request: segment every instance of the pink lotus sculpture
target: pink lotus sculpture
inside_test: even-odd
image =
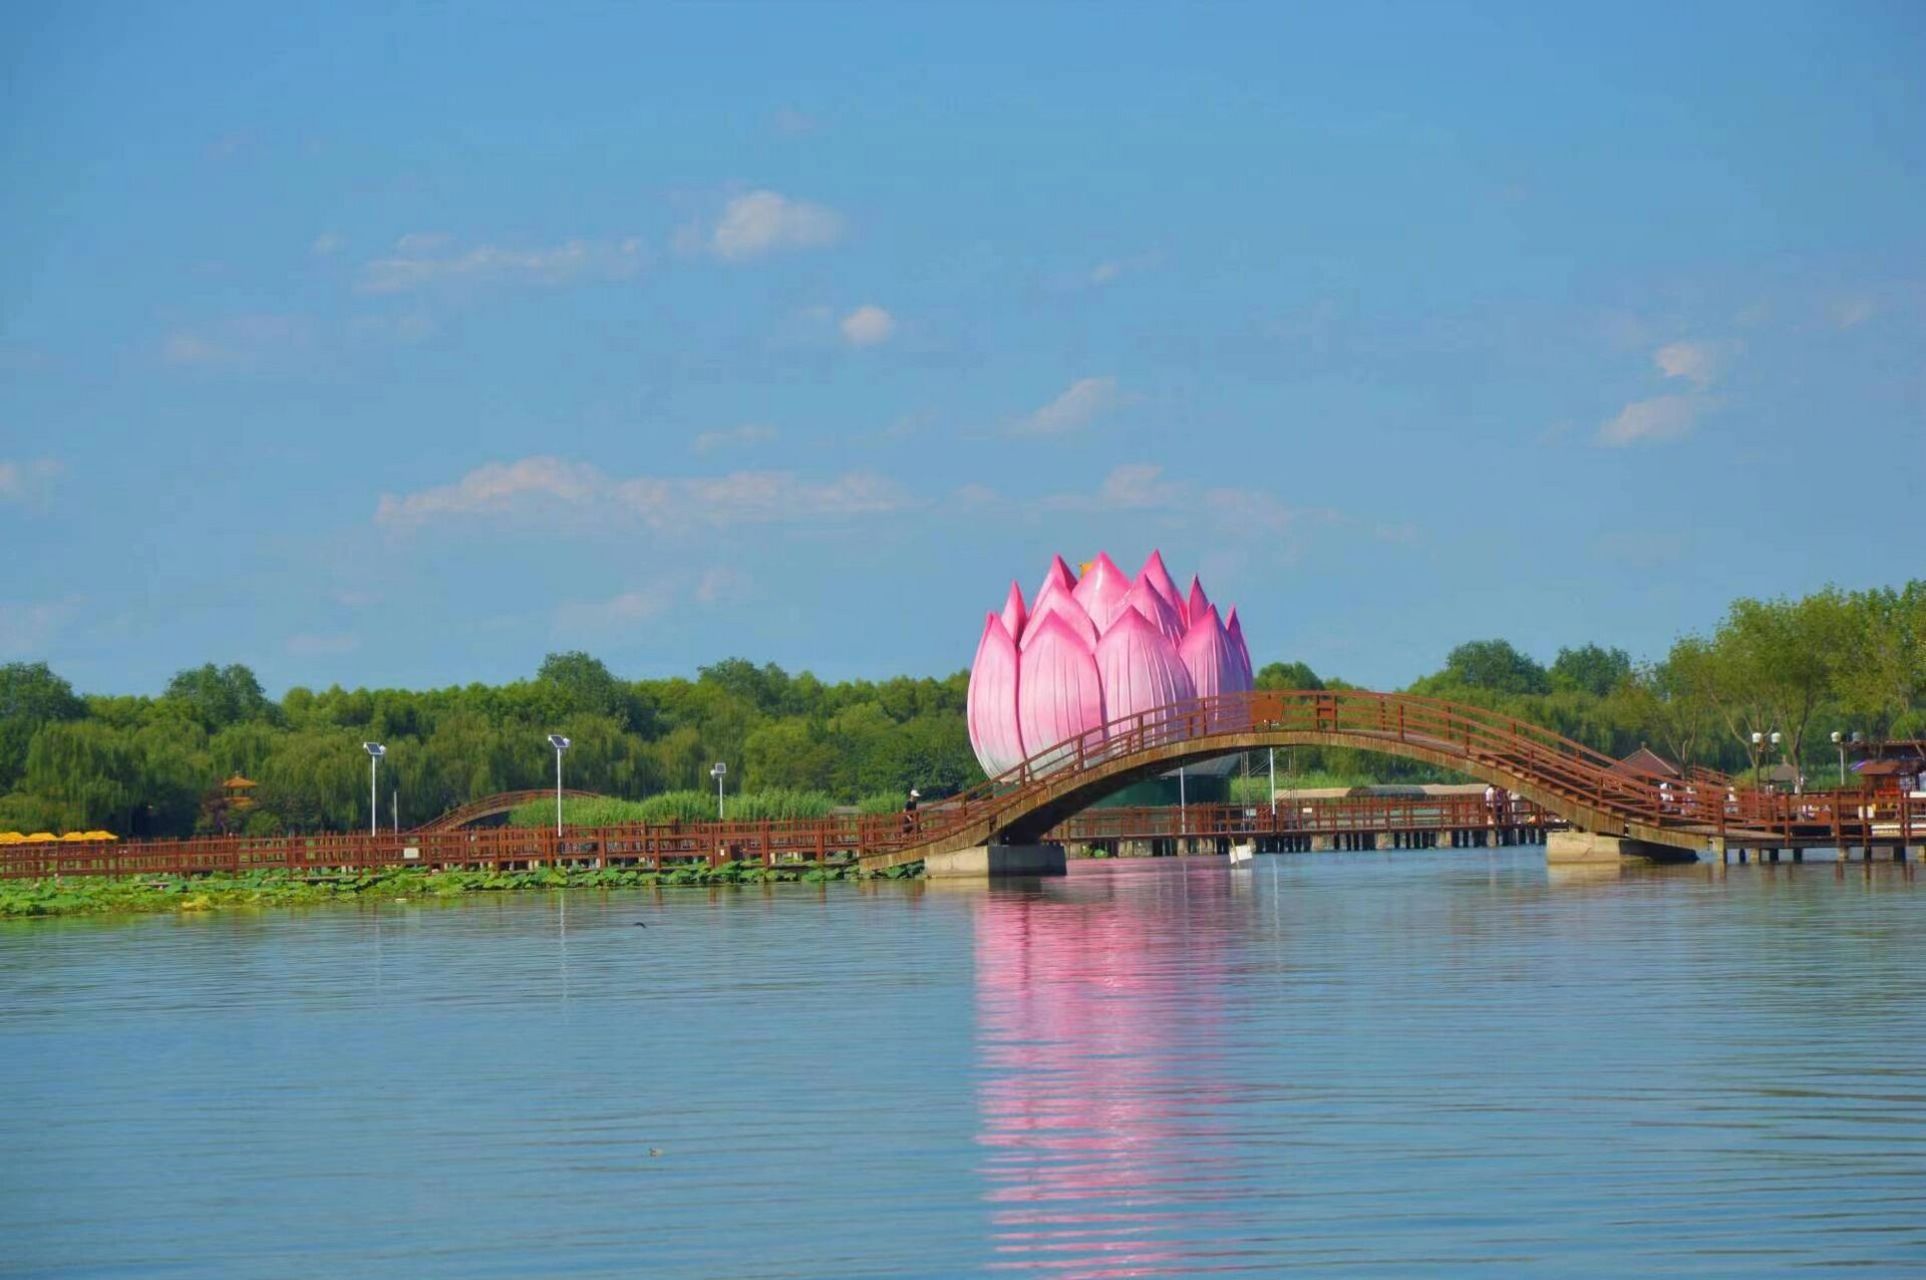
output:
[[[983,769],[993,777],[1061,742],[1130,715],[1198,697],[1251,689],[1251,662],[1235,607],[1224,620],[1194,576],[1187,592],[1180,592],[1155,550],[1134,578],[1126,577],[1107,555],[1099,555],[1079,580],[1057,556],[1029,604],[1014,581],[1001,612],[988,613],[971,673],[967,703],[970,740]]]

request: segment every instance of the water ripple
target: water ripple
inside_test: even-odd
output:
[[[117,921],[43,921],[0,925],[0,1055],[16,1122],[0,1172],[0,1274],[60,1276],[880,1276],[1029,1272],[1066,1277],[1345,1272],[1362,1275],[1766,1275],[1836,1265],[1882,1274],[1926,1268],[1925,900],[1914,867],[1812,864],[1554,876],[1529,851],[1270,857],[1236,872],[1215,861],[1093,864],[1042,888],[896,883],[477,898]]]

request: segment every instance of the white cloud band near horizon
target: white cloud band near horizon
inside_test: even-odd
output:
[[[515,282],[553,287],[583,280],[608,282],[631,278],[646,264],[641,240],[632,236],[618,241],[570,240],[555,246],[515,249],[486,243],[461,252],[445,252],[447,237],[438,234],[416,233],[400,237],[392,254],[363,264],[356,287],[363,294],[397,294],[453,283]]]
[[[837,521],[901,511],[914,501],[898,482],[873,472],[853,471],[818,480],[781,470],[747,470],[701,477],[610,477],[592,465],[538,455],[509,463],[490,463],[470,471],[455,482],[402,495],[382,494],[374,517],[376,524],[405,531],[450,519],[514,519],[545,515],[566,517],[572,511],[589,508],[598,519],[616,515],[659,529]]]

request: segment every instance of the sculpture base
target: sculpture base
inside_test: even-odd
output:
[[[925,876],[932,878],[994,878],[1060,876],[1067,874],[1065,848],[1057,842],[1031,845],[998,845],[976,846],[949,853],[932,855],[925,860]]]
[[[1682,863],[1696,862],[1699,856],[1693,851],[1624,837],[1603,835],[1573,830],[1549,832],[1546,842],[1546,861],[1551,864],[1614,864],[1623,859],[1635,858],[1653,862]]]

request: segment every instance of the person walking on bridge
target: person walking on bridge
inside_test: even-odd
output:
[[[918,808],[920,793],[917,789],[911,787],[903,808],[902,829],[904,835],[909,835],[916,831],[919,825]]]

